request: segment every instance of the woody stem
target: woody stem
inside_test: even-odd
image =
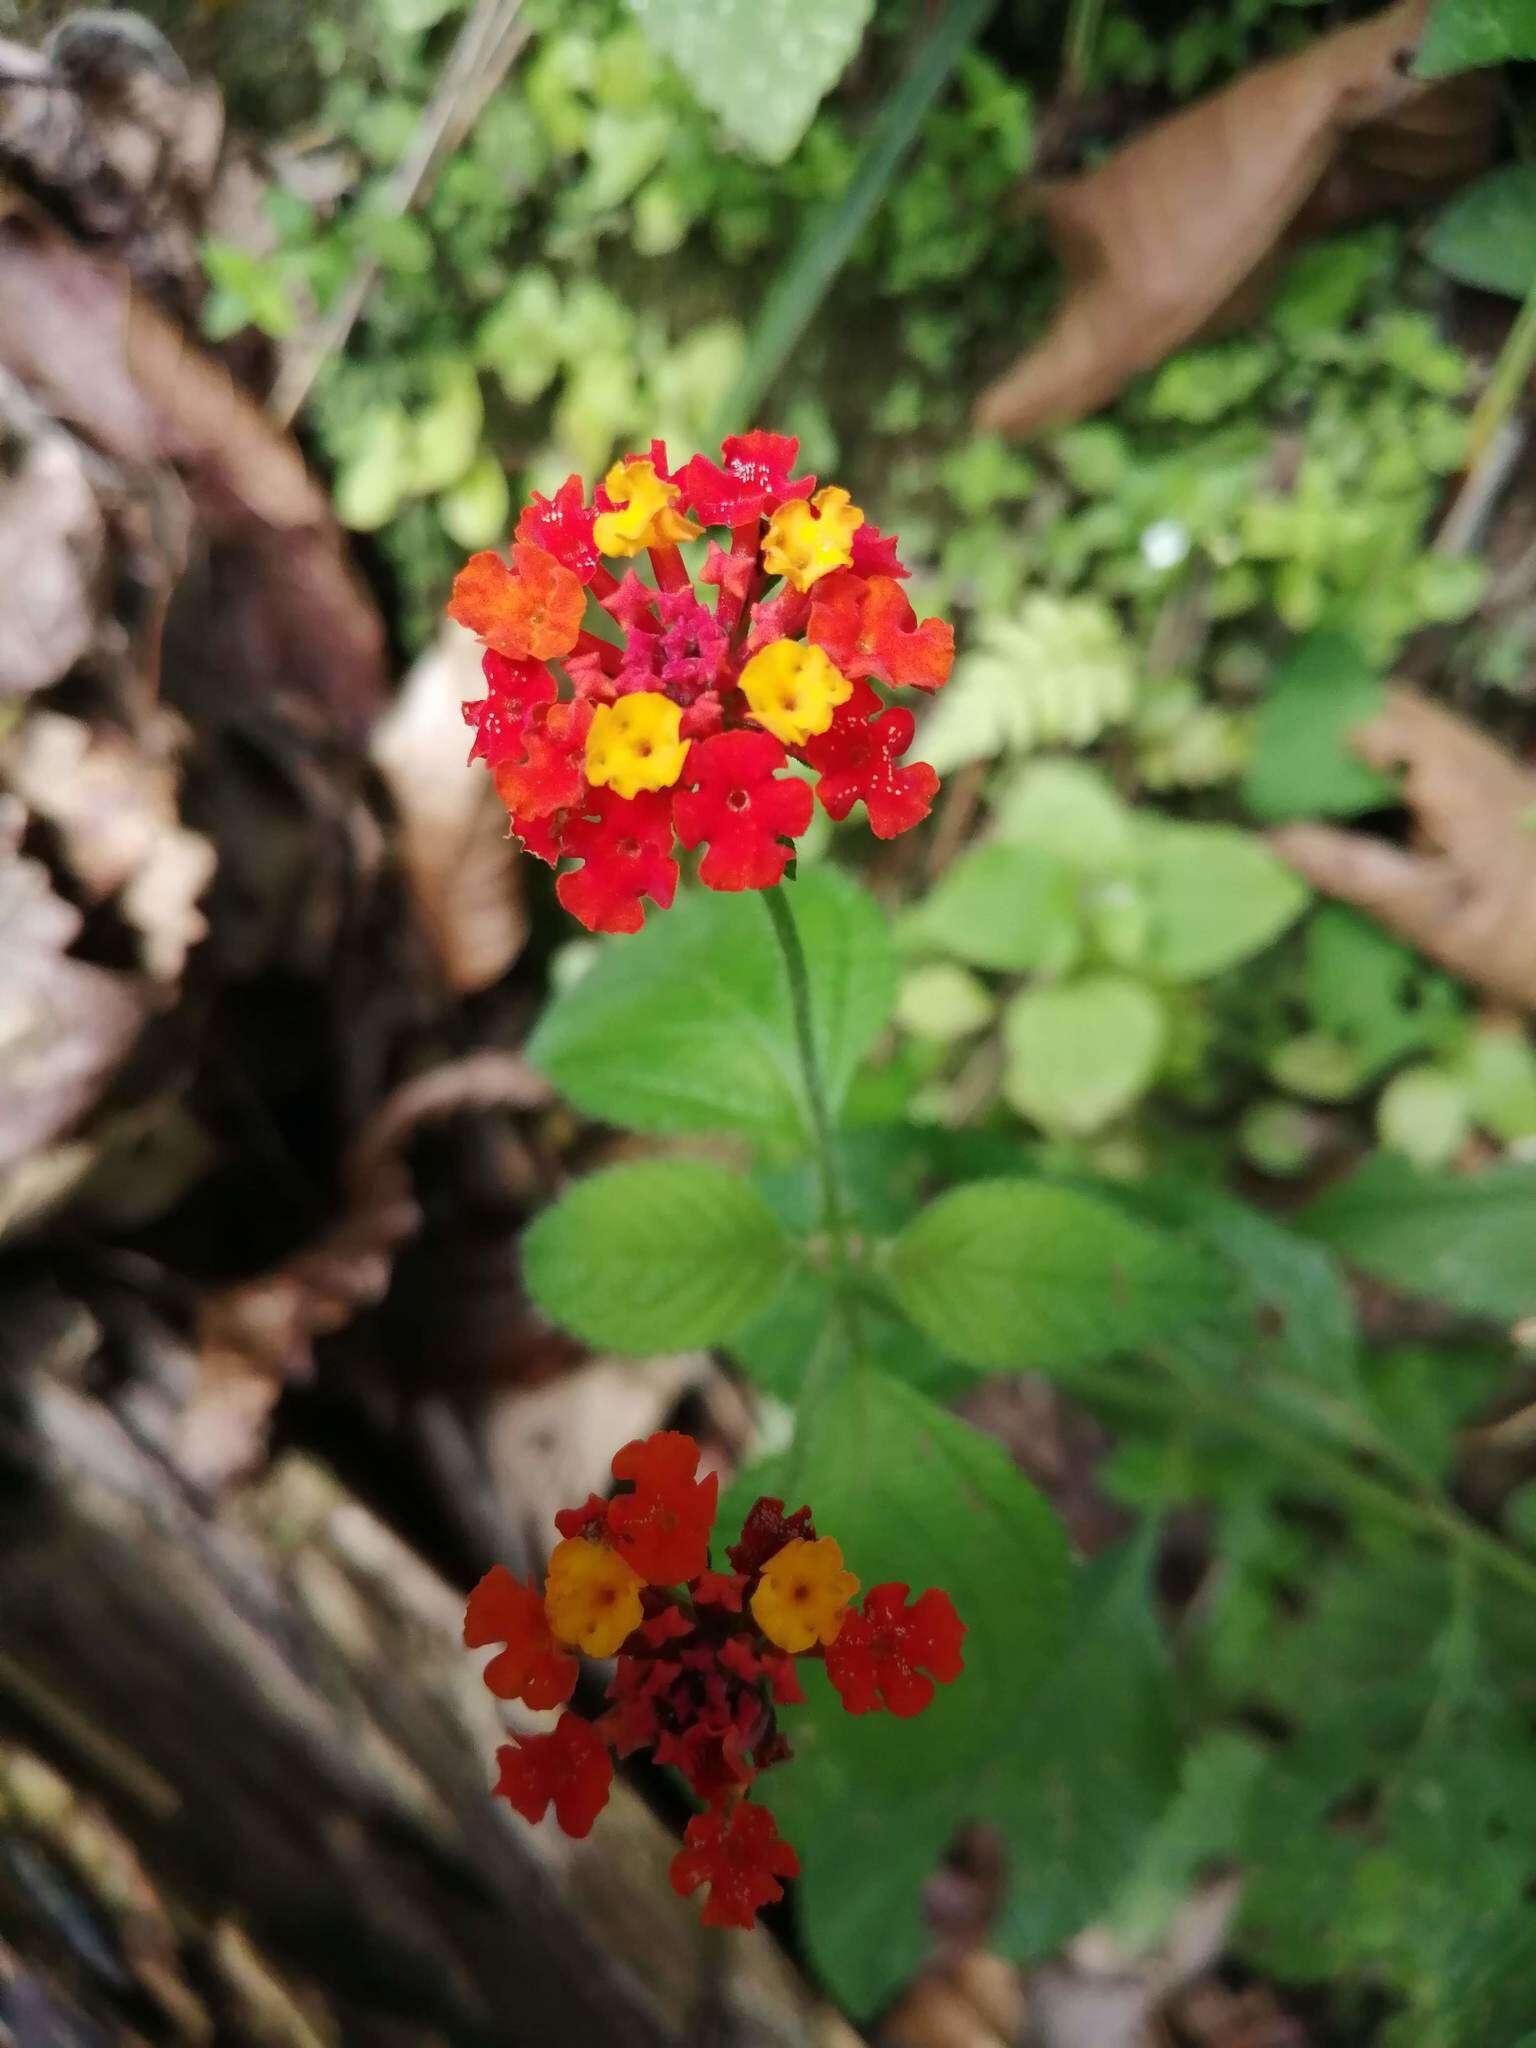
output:
[[[809,1112],[810,1136],[820,1192],[821,1226],[827,1253],[827,1272],[846,1345],[846,1358],[839,1360],[836,1347],[824,1343],[808,1366],[801,1405],[808,1405],[825,1394],[844,1363],[861,1360],[863,1352],[858,1290],[836,1146],[836,1132],[829,1109],[814,1024],[809,974],[801,937],[783,884],[761,892],[779,946],[786,971],[794,1030]]]

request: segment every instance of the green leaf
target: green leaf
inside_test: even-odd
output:
[[[1225,1294],[1220,1271],[1203,1252],[1076,1190],[1018,1180],[998,1180],[959,1188],[941,1196],[911,1222],[889,1248],[889,1278],[900,1307],[947,1353],[976,1367],[1050,1370],[1124,1351],[1167,1336],[1214,1310]]]
[[[444,364],[434,375],[432,400],[412,419],[410,489],[415,494],[432,494],[456,484],[465,474],[478,451],[484,423],[484,410],[477,376],[472,365],[465,361]]]
[[[1369,1158],[1351,1175],[1328,1190],[1299,1214],[1297,1226],[1367,1273],[1408,1293],[1440,1301],[1473,1314],[1511,1322],[1536,1312],[1536,1166],[1508,1164],[1457,1177],[1420,1173],[1403,1161],[1384,1154]]]
[[[636,936],[610,941],[587,974],[548,1008],[528,1048],[528,1057],[584,1114],[656,1133],[732,1129],[764,1141],[807,1135],[810,1128],[784,968],[766,911],[754,894],[728,895],[702,891],[685,897]],[[807,956],[818,1049],[834,1113],[845,1096],[855,1068],[889,1018],[894,1000],[894,961],[883,919],[871,899],[845,876],[820,868],[789,885],[788,892]]]
[[[1016,1718],[1013,1767],[997,1772],[995,1800],[987,1814],[1007,1840],[1014,1881],[994,1931],[999,1950],[1020,1963],[1041,1959],[1107,1911],[1176,1790],[1178,1749],[1167,1660],[1148,1589],[1149,1543],[1140,1540],[1124,1552],[1103,1554],[1077,1576],[1065,1656]]]
[[[1157,997],[1143,984],[1126,976],[1105,973],[1087,976],[1062,986],[1029,988],[1012,1001],[1004,1017],[1004,1035],[1009,1057],[1002,1084],[1003,1097],[1015,1108],[1048,1131],[1082,1136],[1098,1130],[1130,1108],[1146,1092],[1157,1070],[1166,1040],[1166,1017]]]
[[[1536,1051],[1520,1026],[1488,1023],[1473,1031],[1461,1053],[1459,1070],[1478,1124],[1503,1142],[1510,1143],[1536,1136]]]
[[[790,1475],[780,1464],[753,1476],[754,1485],[813,1502],[819,1530],[835,1536],[865,1585],[894,1581],[947,1590],[967,1627],[964,1673],[938,1693],[919,1721],[847,1716],[822,1673],[806,1665],[807,1705],[782,1717],[796,1754],[792,1768],[765,1775],[759,1790],[802,1858],[800,1918],[816,1968],[852,2012],[866,2015],[905,1979],[930,1940],[920,1911],[920,1891],[956,1826],[990,1815],[994,1795],[985,1772],[994,1757],[1012,1766],[1020,1712],[1058,1664],[1071,1579],[1064,1534],[1053,1514],[999,1445],[958,1421],[921,1394],[865,1369],[850,1374],[805,1425]]]
[[[511,500],[506,474],[499,459],[488,449],[482,453],[458,483],[437,498],[437,514],[449,538],[468,551],[496,546],[504,537],[510,524]]]
[[[992,620],[983,625],[978,646],[959,661],[952,680],[919,729],[919,750],[942,774],[969,763],[1045,745],[1085,746],[1131,716],[1137,697],[1138,659],[1115,613],[1099,599],[1035,593],[1026,600],[1016,620]]]
[[[1436,0],[1414,67],[1419,77],[1431,78],[1536,57],[1536,0]]]
[[[823,97],[835,84],[858,48],[872,11],[872,0],[823,0],[812,9],[788,0],[630,0],[630,6],[653,45],[674,63],[700,101],[720,119],[730,134],[767,163],[781,162],[801,139]]]
[[[1265,1371],[1348,1394],[1356,1390],[1359,1341],[1351,1295],[1336,1261],[1319,1247],[1251,1205],[1201,1185],[1169,1176],[1128,1185],[1119,1199],[1136,1214],[1165,1227],[1178,1229],[1229,1267],[1232,1279],[1223,1290],[1223,1315],[1183,1340],[1186,1351],[1223,1377],[1231,1378],[1234,1358],[1262,1383]]]
[[[974,849],[953,862],[927,897],[904,918],[899,932],[904,944],[938,951],[975,966],[1005,971],[1062,971],[1072,963],[1080,944],[1075,879],[1063,862],[1030,848],[991,844]]]
[[[1276,672],[1258,713],[1243,794],[1250,811],[1266,824],[1320,816],[1352,816],[1396,799],[1397,781],[1363,764],[1347,747],[1350,733],[1376,716],[1385,704],[1382,681],[1356,645],[1340,633],[1315,632],[1302,642]]]
[[[1392,1077],[1377,1103],[1377,1132],[1384,1146],[1423,1167],[1441,1167],[1450,1164],[1464,1147],[1471,1130],[1471,1112],[1466,1087],[1453,1073],[1426,1062],[1406,1067]]]
[[[1460,1000],[1455,984],[1369,918],[1344,906],[1326,903],[1315,912],[1307,927],[1303,985],[1308,1004],[1322,1032],[1350,1048],[1360,1079],[1397,1062],[1408,1052],[1429,1048],[1457,1022]]]
[[[719,416],[717,437],[750,425],[868,223],[881,205],[929,110],[970,42],[992,11],[996,0],[952,0],[916,52],[909,70],[888,98],[870,128],[855,170],[842,191],[811,215],[768,290],[753,326],[741,370]]]
[[[933,963],[915,968],[903,977],[896,1012],[898,1024],[914,1035],[946,1044],[972,1035],[992,1021],[996,1006],[992,994],[979,979],[962,968],[944,963]]]
[[[1131,866],[1134,854],[1134,822],[1130,811],[1101,771],[1083,762],[1051,759],[1026,762],[992,801],[997,834],[1005,842],[1043,852],[1085,870],[1113,872]]]
[[[579,1180],[534,1222],[523,1239],[525,1281],[532,1298],[553,1320],[585,1341],[632,1357],[716,1344],[768,1308],[793,1262],[793,1245],[760,1196],[742,1176],[698,1161],[652,1160],[610,1169]]]
[[[1144,828],[1141,880],[1150,919],[1145,958],[1149,971],[1179,982],[1200,980],[1231,967],[1264,948],[1295,920],[1309,900],[1306,887],[1259,839],[1234,827],[1161,823]]]
[[[1462,189],[1441,212],[1429,236],[1425,251],[1432,262],[1452,277],[1465,284],[1523,300],[1536,280],[1536,166],[1512,163],[1491,172]]]
[[[356,453],[340,467],[333,490],[336,513],[342,524],[353,531],[372,532],[388,523],[410,492],[413,454],[410,424],[400,407],[379,407],[366,422],[358,438]]]

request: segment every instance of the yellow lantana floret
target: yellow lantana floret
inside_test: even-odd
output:
[[[580,1536],[564,1539],[550,1556],[544,1598],[545,1612],[552,1633],[562,1645],[580,1648],[594,1657],[613,1656],[642,1619],[641,1589],[643,1581],[622,1557],[604,1544]]]
[[[612,788],[620,797],[631,798],[642,792],[672,787],[680,776],[691,743],[679,737],[681,714],[679,707],[659,692],[636,692],[596,708],[586,742],[585,771],[589,783]]]
[[[763,564],[770,573],[784,576],[797,591],[805,592],[821,578],[852,562],[852,536],[864,522],[864,513],[852,503],[848,492],[833,485],[821,489],[808,503],[796,499],[779,506],[769,518],[763,546]]]
[[[763,1632],[777,1647],[796,1654],[810,1649],[816,1641],[829,1646],[840,1632],[849,1603],[859,1587],[859,1579],[844,1568],[840,1546],[833,1538],[791,1540],[767,1562],[751,1601],[752,1615]]]
[[[748,703],[752,719],[788,746],[797,746],[829,729],[835,709],[851,697],[853,683],[834,666],[819,646],[780,639],[761,649],[743,668],[738,683]]]
[[[681,494],[678,486],[659,478],[651,461],[642,459],[618,462],[607,472],[603,488],[615,510],[598,514],[593,529],[594,544],[600,553],[611,556],[634,556],[652,546],[669,545],[697,537],[703,529],[675,508]]]

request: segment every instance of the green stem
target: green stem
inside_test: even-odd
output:
[[[801,1409],[808,1409],[825,1396],[848,1363],[865,1360],[859,1304],[860,1284],[855,1266],[838,1159],[835,1128],[830,1111],[814,1029],[810,978],[804,950],[786,889],[780,884],[761,893],[785,966],[794,1029],[809,1112],[809,1133],[820,1193],[820,1224],[826,1247],[827,1275],[846,1348],[842,1357],[827,1333],[809,1362],[801,1394]]]
[[[1466,466],[1469,473],[1478,467],[1529,381],[1536,362],[1536,286],[1532,287],[1505,339],[1489,381],[1474,410],[1469,430]]]
[[[1438,1536],[1458,1553],[1528,1595],[1536,1598],[1536,1567],[1442,1499],[1408,1494],[1363,1470],[1348,1457],[1317,1443],[1248,1399],[1224,1393],[1182,1375],[1175,1386],[1132,1379],[1112,1369],[1074,1369],[1065,1384],[1158,1417],[1185,1413],[1191,1404],[1314,1476],[1322,1488],[1352,1502],[1362,1513],[1393,1522],[1414,1534]]]

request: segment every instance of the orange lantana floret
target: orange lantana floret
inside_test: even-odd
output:
[[[552,660],[568,654],[576,645],[586,602],[580,579],[541,547],[521,542],[513,546],[511,568],[496,554],[487,550],[472,556],[455,578],[448,615],[477,634],[488,648],[512,659]]]

